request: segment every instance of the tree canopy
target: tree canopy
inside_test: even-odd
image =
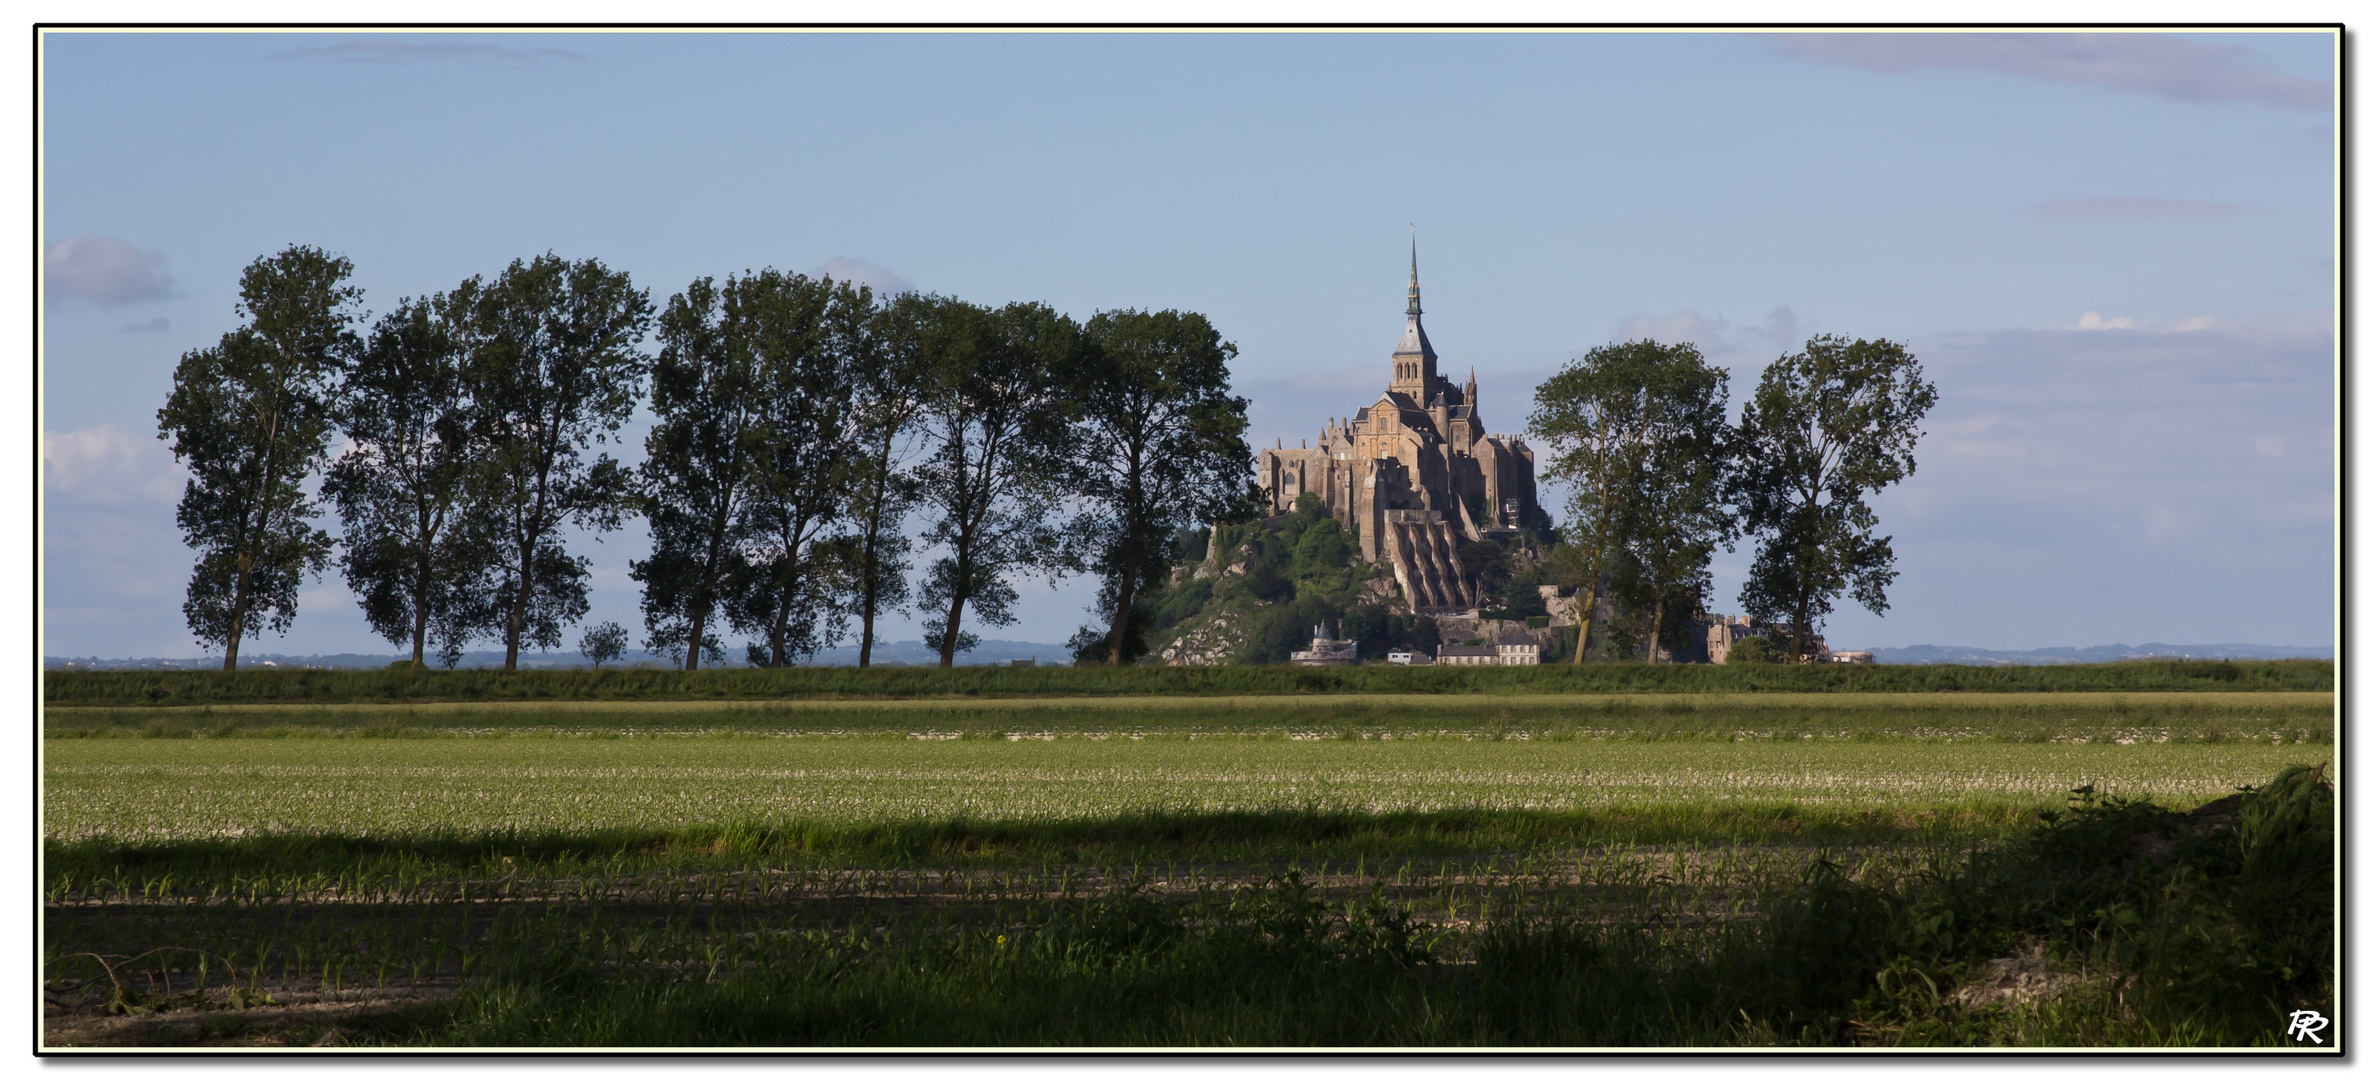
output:
[[[1753,619],[1790,621],[1789,658],[1806,658],[1808,639],[1845,591],[1877,615],[1888,609],[1885,589],[1896,578],[1889,536],[1875,536],[1878,522],[1866,496],[1913,474],[1920,421],[1938,398],[1916,359],[1899,343],[1821,335],[1768,365],[1735,433],[1739,470],[1731,491],[1750,529],[1763,536],[1740,600]]]
[[[328,453],[337,380],[355,358],[361,291],[345,282],[353,274],[350,261],[310,247],[294,246],[251,263],[241,275],[239,311],[247,321],[210,348],[185,352],[175,372],[173,390],[158,416],[160,435],[191,474],[175,516],[186,540],[198,553],[183,608],[187,624],[200,642],[224,648],[224,670],[235,670],[241,640],[260,635],[263,614],[276,633],[285,633],[295,619],[302,578],[327,568],[332,548],[330,535],[312,524],[321,506],[303,486]]]

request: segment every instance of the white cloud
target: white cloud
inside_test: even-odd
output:
[[[2133,33],[2077,34],[2041,33],[1813,33],[1771,35],[1780,52],[1805,59],[1888,73],[1903,73],[1925,68],[1969,68],[2059,82],[2097,85],[2195,103],[2237,102],[2300,110],[2329,110],[2334,102],[2334,84],[2268,70],[2259,52],[2239,46],[2193,41],[2167,34]]]
[[[83,233],[51,243],[44,253],[44,274],[50,296],[85,299],[109,307],[164,299],[171,294],[172,278],[164,271],[166,256],[161,252],[142,249],[120,238],[94,233]]]
[[[172,502],[180,496],[186,474],[161,441],[133,436],[110,424],[60,433],[44,431],[42,440],[45,492],[53,499],[65,497],[81,502],[114,505],[138,502]]]
[[[810,276],[828,278],[840,282],[844,281],[865,285],[881,297],[917,291],[915,286],[902,276],[887,268],[867,260],[843,256],[837,256],[811,272]]]
[[[2088,311],[2083,314],[2076,325],[2079,330],[2133,329],[2137,326],[2133,319],[2122,316],[2117,316],[2110,318],[2102,318],[2096,311]]]

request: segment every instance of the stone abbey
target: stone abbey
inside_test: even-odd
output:
[[[1313,447],[1267,449],[1258,455],[1259,482],[1268,493],[1272,513],[1286,513],[1304,493],[1313,493],[1340,523],[1354,533],[1363,559],[1388,564],[1414,613],[1441,613],[1473,609],[1479,602],[1457,556],[1461,542],[1536,527],[1545,519],[1537,503],[1533,452],[1519,435],[1488,434],[1478,413],[1475,372],[1459,387],[1438,374],[1438,358],[1423,328],[1415,248],[1404,331],[1392,355],[1392,381],[1375,402],[1325,426]]]

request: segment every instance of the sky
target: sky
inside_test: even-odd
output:
[[[1826,630],[1836,648],[1947,644],[2013,649],[2155,641],[2335,644],[2337,39],[2328,33],[2145,34],[1327,33],[835,33],[339,34],[50,32],[39,39],[43,653],[68,656],[199,656],[179,609],[192,558],[172,523],[182,478],[154,427],[178,357],[233,328],[239,269],[292,243],[348,255],[372,312],[547,251],[627,270],[658,304],[696,278],[771,266],[996,302],[1041,300],[1078,317],[1122,307],[1202,311],[1236,347],[1234,386],[1251,401],[1250,443],[1294,442],[1373,399],[1387,380],[1415,230],[1429,333],[1449,376],[1476,371],[1489,430],[1523,433],[1535,384],[1594,345],[1640,337],[1695,343],[1730,371],[1737,404],[1769,363],[1818,332],[1904,342],[1940,390],[1910,479],[1873,499],[1900,571],[1883,616],[1842,601]],[[384,652],[334,573],[306,587],[294,629],[244,646],[255,653]],[[595,565],[592,619],[640,623],[629,563],[647,548],[637,525],[571,543]],[[1022,621],[983,636],[1060,643],[1086,620],[1093,582],[1023,583]],[[1735,612],[1749,547],[1717,556],[1713,611]]]

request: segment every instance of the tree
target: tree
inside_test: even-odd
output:
[[[843,632],[841,613],[850,580],[849,557],[828,531],[838,522],[850,483],[854,452],[851,403],[872,326],[873,296],[865,287],[769,271],[731,283],[725,316],[730,335],[753,358],[757,407],[751,491],[742,532],[748,547],[730,616],[735,628],[760,635],[752,661],[780,667],[831,643]]]
[[[903,610],[910,592],[907,576],[910,541],[901,526],[922,495],[919,481],[912,471],[913,458],[924,442],[917,430],[917,420],[926,405],[934,364],[934,314],[942,300],[907,292],[878,307],[854,371],[850,421],[857,450],[849,461],[846,518],[851,527],[852,606],[859,619],[859,667],[871,666],[876,619],[885,610]]]
[[[1821,335],[1768,366],[1734,436],[1740,470],[1732,490],[1749,530],[1764,536],[1740,598],[1748,614],[1759,620],[1790,620],[1789,660],[1806,659],[1806,642],[1845,591],[1878,615],[1889,608],[1884,590],[1896,576],[1889,536],[1875,537],[1876,518],[1864,497],[1914,473],[1918,423],[1938,398],[1915,359],[1899,343]]]
[[[579,650],[591,663],[598,672],[604,663],[616,661],[623,655],[627,639],[627,631],[615,621],[607,621],[589,626],[580,639]]]
[[[1647,660],[1658,662],[1664,622],[1677,600],[1702,596],[1709,583],[1709,562],[1717,545],[1730,545],[1737,526],[1724,501],[1731,468],[1728,456],[1727,373],[1704,362],[1696,346],[1682,344],[1668,347],[1666,362],[1650,367],[1643,452],[1629,481],[1620,488],[1623,523],[1619,542],[1630,557],[1651,615]]]
[[[631,415],[642,390],[649,363],[636,349],[652,319],[648,296],[632,286],[628,276],[590,259],[571,264],[549,253],[528,262],[515,261],[493,282],[476,289],[470,317],[475,344],[466,370],[476,438],[483,444],[482,466],[473,472],[471,516],[505,555],[491,596],[498,609],[506,649],[505,670],[515,670],[523,644],[550,649],[560,644],[562,627],[586,613],[587,560],[568,554],[559,531],[567,524],[599,532],[614,530],[634,504],[632,477],[604,452],[587,461],[586,450],[606,444]]]
[[[462,526],[465,487],[474,464],[463,364],[468,332],[456,319],[471,303],[468,287],[454,294],[405,300],[376,324],[341,389],[338,411],[352,448],[328,468],[322,494],[336,504],[343,526],[342,568],[372,630],[399,647],[410,645],[412,665],[420,666],[431,638],[448,667],[458,662],[468,640],[494,621],[483,582],[491,561],[487,546]]]
[[[631,577],[643,584],[642,605],[651,649],[682,654],[685,670],[695,670],[704,655],[721,652],[711,628],[733,580],[746,574],[744,543],[756,468],[767,436],[759,417],[763,406],[757,357],[740,316],[742,284],[731,276],[723,295],[712,278],[703,277],[672,298],[657,320],[660,350],[654,364],[650,407],[657,420],[645,439],[647,457],[641,468],[644,513],[653,543],[649,558],[631,563]]]
[[[1614,557],[1636,540],[1632,532],[1646,524],[1637,506],[1649,466],[1684,414],[1693,414],[1705,404],[1704,378],[1712,371],[1690,344],[1666,345],[1644,340],[1593,348],[1538,387],[1529,429],[1553,451],[1544,475],[1569,484],[1569,520],[1557,556],[1580,574],[1580,631],[1574,660],[1582,664],[1590,643],[1596,597],[1601,594]],[[1722,372],[1718,399],[1722,417]]]
[[[1070,407],[1064,399],[1065,381],[1083,347],[1079,327],[1043,304],[1016,303],[994,312],[946,298],[931,298],[923,332],[936,370],[929,401],[919,416],[931,447],[916,471],[923,504],[936,514],[926,538],[946,553],[929,567],[919,599],[932,611],[924,626],[926,644],[938,652],[943,669],[980,640],[962,627],[970,605],[978,622],[995,626],[1012,624],[1016,590],[1005,578],[1017,571],[1055,571],[1064,564],[1053,521],[1071,448]]]
[[[1096,314],[1084,329],[1088,347],[1078,355],[1070,383],[1081,414],[1076,436],[1085,448],[1069,481],[1085,504],[1069,529],[1076,559],[1103,579],[1097,610],[1107,620],[1104,663],[1120,667],[1145,649],[1133,644],[1135,625],[1144,630],[1151,616],[1135,607],[1143,592],[1159,588],[1170,574],[1170,539],[1177,527],[1251,515],[1260,496],[1247,477],[1253,456],[1245,442],[1247,400],[1230,395],[1228,363],[1237,351],[1198,313],[1121,310]]]
[[[252,262],[241,275],[239,311],[248,321],[212,348],[187,352],[179,362],[168,401],[158,414],[160,435],[192,475],[175,515],[187,543],[199,552],[182,610],[199,641],[224,648],[224,670],[235,670],[241,640],[261,634],[257,616],[267,613],[274,633],[286,633],[296,614],[298,588],[304,575],[326,569],[333,544],[328,534],[310,524],[321,508],[302,485],[328,453],[335,379],[354,358],[360,290],[344,283],[353,271],[350,261],[310,247],[295,246]]]

